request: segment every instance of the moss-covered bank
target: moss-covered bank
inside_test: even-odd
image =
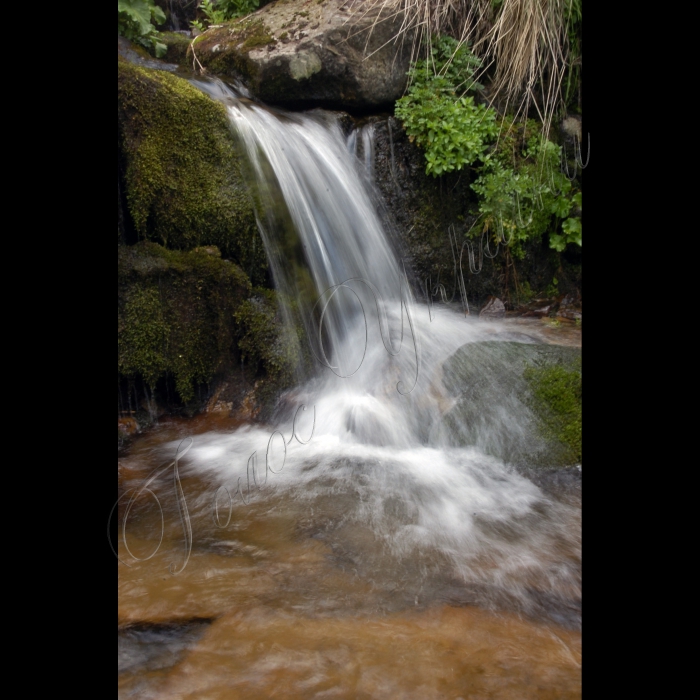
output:
[[[133,66],[120,59],[118,66],[119,166],[120,192],[124,199],[126,214],[122,235],[126,241],[151,240],[171,249],[188,250],[199,246],[216,245],[225,257],[234,260],[257,285],[265,282],[268,265],[256,225],[251,198],[242,176],[235,143],[224,108],[180,77],[164,72]]]
[[[256,386],[252,407],[257,411],[268,409],[280,391],[291,384],[295,369],[295,340],[288,338],[278,317],[274,291],[253,289],[249,279],[236,263],[222,259],[216,247],[198,248],[190,252],[170,251],[152,242],[142,242],[134,246],[120,246],[118,256],[118,369],[120,381],[120,410],[140,408],[138,395],[132,402],[129,385],[145,386],[145,395],[162,405],[200,407],[216,384],[227,383],[227,400],[239,401]]]
[[[199,249],[188,252],[169,251],[156,244],[144,242],[132,247],[120,247],[118,257],[119,294],[118,299],[118,369],[122,376],[132,378],[140,377],[152,388],[164,377],[171,376],[180,399],[186,403],[193,400],[195,385],[210,383],[215,375],[231,370],[237,358],[236,322],[233,315],[251,292],[251,282],[238,266],[221,258],[217,248]]]

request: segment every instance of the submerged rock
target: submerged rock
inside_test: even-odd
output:
[[[207,31],[196,39],[192,47],[199,61],[208,71],[224,76],[243,78],[255,96],[271,104],[291,106],[319,106],[364,109],[389,106],[403,94],[410,55],[411,36],[397,43],[392,40],[401,27],[402,17],[386,10],[380,13],[355,10],[357,4],[343,0],[327,0],[319,3],[306,0],[279,0],[246,17]]]
[[[443,366],[443,384],[456,399],[456,404],[444,417],[438,430],[439,438],[454,446],[474,446],[489,454],[520,466],[561,466],[581,463],[581,348],[496,341],[464,344]]]

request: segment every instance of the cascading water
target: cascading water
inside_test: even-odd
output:
[[[560,492],[528,466],[541,448],[531,429],[535,418],[519,390],[521,359],[551,351],[531,325],[480,321],[445,303],[429,307],[412,296],[422,285],[410,275],[372,184],[374,138],[372,123],[344,135],[339,117],[319,110],[297,115],[269,109],[217,80],[196,80],[194,84],[225,104],[246,161],[259,224],[289,334],[299,328],[316,358],[314,374],[300,372],[298,386],[284,394],[268,427],[213,412],[188,420],[170,418],[138,438],[120,460],[119,542],[119,642],[120,698],[213,698],[400,698],[488,697],[511,700],[580,698],[580,500],[577,487]],[[577,484],[577,475],[570,470],[551,473]],[[442,285],[463,290],[461,283],[441,277]]]
[[[482,324],[442,306],[430,312],[412,297],[397,250],[381,224],[365,166],[348,154],[358,139],[357,133],[345,138],[335,116],[322,110],[304,114],[280,113],[246,100],[218,81],[198,81],[198,86],[226,104],[232,125],[248,158],[259,208],[258,220],[278,290],[294,302],[316,355],[322,360],[316,377],[287,394],[276,417],[276,427],[289,426],[298,404],[309,406],[296,429],[305,440],[312,427],[311,406],[316,407],[312,441],[304,445],[292,442],[285,447],[286,461],[282,472],[268,475],[266,489],[249,493],[253,500],[288,493],[299,509],[316,514],[317,526],[353,557],[355,571],[382,586],[395,585],[409,599],[453,596],[485,606],[504,606],[546,615],[577,627],[580,592],[579,509],[553,500],[510,465],[482,450],[526,431],[533,418],[526,406],[497,389],[496,375],[510,372],[507,364],[486,360],[483,377],[495,379],[486,414],[469,446],[459,448],[441,418],[456,403],[442,383],[442,363],[462,345],[496,338],[510,340],[509,329],[496,323]],[[235,492],[241,476],[245,486],[247,460],[254,450],[263,455],[270,432],[248,427],[229,434],[214,433],[199,437],[189,456],[199,470]],[[371,168],[371,131],[365,127],[358,135]],[[279,469],[282,452],[281,439],[277,438],[274,461]],[[319,312],[324,307],[323,332],[318,330]]]

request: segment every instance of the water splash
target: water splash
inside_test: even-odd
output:
[[[445,306],[432,309],[416,302],[405,280],[397,248],[379,218],[367,174],[373,163],[373,128],[370,124],[345,136],[335,115],[319,110],[298,115],[272,110],[248,100],[218,81],[196,81],[197,85],[224,103],[247,160],[257,205],[257,219],[277,289],[290,303],[286,322],[303,322],[312,347],[322,347],[332,371],[322,367],[313,379],[289,392],[281,401],[274,427],[288,433],[298,404],[316,406],[314,437],[308,445],[289,445],[284,470],[259,491],[248,491],[245,499],[264,500],[271,494],[289,493],[300,513],[317,512],[319,520],[329,517],[328,502],[344,524],[332,529],[332,537],[356,558],[356,569],[368,578],[386,583],[401,575],[411,595],[458,579],[469,601],[484,605],[512,605],[530,612],[548,607],[575,619],[580,590],[579,509],[552,500],[512,465],[484,452],[484,445],[498,444],[504,435],[519,435],[534,419],[528,408],[506,395],[492,394],[487,420],[479,424],[480,436],[467,446],[455,447],[442,419],[457,402],[443,380],[442,364],[461,346],[491,339],[509,339],[509,326],[497,323],[485,324]],[[253,452],[265,449],[270,430],[247,427],[228,434],[212,433],[199,437],[191,452],[192,467],[233,494]],[[398,347],[409,315],[416,342],[396,354],[386,351]],[[324,291],[335,290],[325,312],[323,332],[318,327]],[[373,284],[385,305],[383,312],[363,281]],[[395,389],[403,381],[407,388],[416,372],[415,390],[405,394]],[[508,366],[488,367],[494,377]],[[362,146],[363,161],[351,156]],[[358,532],[372,533],[358,544]],[[302,420],[302,435],[309,432]]]

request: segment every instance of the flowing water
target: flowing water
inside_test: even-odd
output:
[[[442,419],[458,401],[443,380],[443,364],[458,348],[486,341],[579,344],[581,334],[574,329],[546,330],[536,321],[482,322],[444,304],[430,309],[413,297],[410,270],[404,270],[400,249],[378,213],[381,206],[372,190],[372,132],[368,125],[346,137],[335,115],[320,111],[303,114],[280,113],[250,101],[217,81],[198,84],[225,104],[248,161],[258,208],[258,219],[277,289],[286,301],[286,324],[302,323],[316,361],[316,373],[283,396],[271,425],[250,425],[209,413],[190,421],[169,419],[135,442],[120,462],[120,525],[132,494],[139,493],[128,513],[127,541],[119,537],[120,698],[580,698],[580,493],[576,477],[563,493],[530,476],[521,464],[504,461],[482,447],[526,429],[533,419],[528,408],[493,388],[479,441],[457,448]],[[485,368],[485,377],[511,371],[501,365]]]

